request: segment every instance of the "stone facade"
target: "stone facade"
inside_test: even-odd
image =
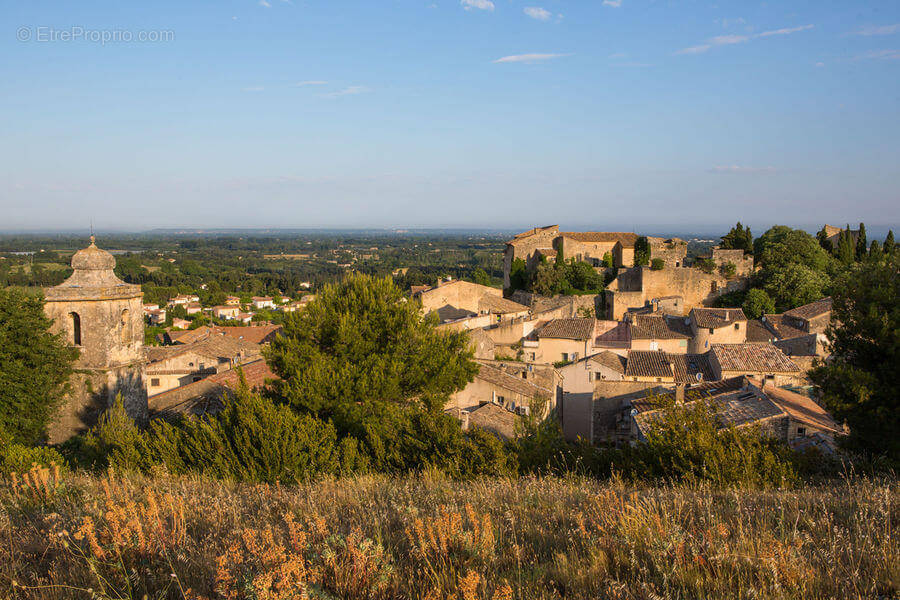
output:
[[[636,267],[629,269],[621,269],[617,277],[606,289],[606,318],[619,321],[629,309],[645,307],[656,299],[676,295],[682,298],[682,314],[687,314],[693,307],[711,306],[717,297],[726,293],[746,289],[749,281],[745,276],[729,279],[716,272],[706,273],[699,269],[683,267],[667,267],[661,270],[655,271],[646,267]]]
[[[91,245],[75,254],[72,260],[73,274],[62,284],[45,290],[45,312],[53,321],[53,333],[63,333],[68,342],[80,350],[68,396],[48,431],[51,443],[59,443],[92,426],[102,410],[112,404],[117,394],[121,394],[124,406],[129,415],[141,424],[146,423],[148,416],[145,382],[145,360],[142,350],[144,331],[143,327],[142,296],[140,286],[123,283],[114,275],[115,260],[110,254],[96,247],[92,237]]]

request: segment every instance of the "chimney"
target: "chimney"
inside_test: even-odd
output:
[[[677,383],[675,389],[675,404],[679,405],[683,404],[685,400],[685,384],[681,383]]]

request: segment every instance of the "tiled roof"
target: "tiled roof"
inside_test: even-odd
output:
[[[515,235],[512,240],[508,241],[507,244],[513,244],[518,241],[528,238],[540,232],[556,228],[558,228],[558,225],[547,225],[549,226],[536,227],[524,232]]]
[[[600,365],[607,367],[615,372],[624,374],[625,373],[627,361],[625,357],[610,351],[604,351],[588,357],[588,359]]]
[[[709,361],[708,354],[668,354],[668,358],[672,364],[675,376],[675,382],[680,383],[692,384],[704,381],[710,381],[716,379]]]
[[[746,317],[741,308],[695,308],[690,311],[690,316],[699,328],[719,328],[727,326],[739,321],[747,321]]]
[[[154,347],[145,347],[145,354],[152,368],[154,364],[188,353],[192,353],[214,359],[234,359],[241,356],[246,358],[260,355],[260,349],[258,344],[218,334],[214,334],[189,344],[180,344],[172,346]]]
[[[761,320],[770,333],[774,334],[775,339],[791,339],[808,335],[808,333],[800,329],[798,329],[785,322],[784,315],[780,314],[765,314]]]
[[[744,391],[732,391],[707,399],[716,409],[717,427],[722,428],[732,426],[737,427],[780,416],[785,414],[780,407],[763,395],[751,390]],[[663,415],[662,411],[651,410],[639,413],[634,417],[639,427],[644,430]],[[690,399],[687,404],[691,404]]]
[[[776,335],[772,333],[763,321],[759,319],[748,320],[746,338],[748,343],[770,343],[776,339]]]
[[[507,299],[491,294],[485,294],[479,301],[479,310],[500,314],[524,312],[529,310],[528,307]]]
[[[622,246],[627,247],[633,247],[639,236],[631,232],[560,232],[560,236],[565,237],[582,242],[621,242]]]
[[[593,338],[595,320],[590,318],[562,318],[549,321],[538,333],[538,338],[547,338],[570,339],[585,340]]]
[[[799,367],[792,361],[778,348],[773,345],[765,344],[713,344],[710,351],[716,358],[722,370],[727,371],[770,373],[792,373],[800,371]]]
[[[805,423],[815,428],[827,430],[834,433],[843,434],[843,429],[826,410],[809,397],[787,390],[769,385],[764,387],[764,382],[754,378],[754,383],[762,388],[764,393],[775,403],[795,420]]]
[[[152,396],[148,400],[151,418],[169,418],[186,414],[201,414],[206,412],[219,410],[222,406],[221,399],[226,390],[234,390],[238,387],[240,375],[238,369],[231,369],[192,383]],[[265,385],[266,381],[278,379],[277,375],[271,371],[265,360],[261,359],[241,366],[240,368],[250,389],[257,389]]]
[[[655,314],[633,314],[630,333],[632,339],[688,339],[692,336],[682,317],[678,317]]]
[[[512,439],[515,435],[516,423],[519,418],[516,414],[495,404],[488,403],[468,413],[469,422],[470,426],[476,426],[493,433],[503,439]]]
[[[704,398],[708,399],[742,389],[747,385],[748,381],[746,377],[740,376],[723,380],[706,382],[694,385],[686,389],[685,394],[686,400],[690,401]],[[640,413],[674,401],[675,395],[674,389],[669,388],[661,392],[659,387],[637,393],[624,395],[629,399],[630,405]]]
[[[525,396],[532,398],[540,396],[548,397],[551,393],[548,389],[538,386],[524,379],[509,374],[503,371],[487,365],[482,364],[476,377],[477,378],[497,386]]]
[[[831,297],[827,297],[785,312],[786,315],[800,319],[808,320],[831,311],[833,303]]]
[[[643,377],[674,378],[674,373],[673,366],[666,353],[659,351],[647,351],[633,350],[628,352],[627,364],[625,373],[626,377]]]

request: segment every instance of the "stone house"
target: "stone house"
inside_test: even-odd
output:
[[[466,412],[487,404],[493,404],[515,413],[527,414],[537,402],[544,400],[547,404],[546,410],[552,409],[556,402],[556,395],[553,390],[539,386],[530,381],[507,373],[493,366],[481,364],[473,381],[452,396],[445,409],[455,409]]]
[[[655,351],[659,350],[672,353],[687,353],[692,333],[684,317],[658,314],[639,314],[629,313],[625,318],[630,330],[630,350],[644,350]]]
[[[691,338],[689,345],[689,351],[694,353],[705,352],[714,344],[741,344],[747,342],[747,319],[741,308],[693,308],[686,319],[690,328]]]
[[[220,319],[236,319],[241,312],[240,307],[232,305],[221,305],[219,306],[212,307],[211,312],[214,317]]]
[[[737,277],[730,279],[717,272],[706,273],[700,269],[689,267],[666,267],[660,271],[645,267],[636,267],[629,269],[620,269],[616,279],[611,282],[605,291],[605,303],[608,319],[619,320],[630,310],[647,307],[655,300],[672,296],[682,297],[682,311],[688,311],[695,307],[709,306],[722,294],[745,289],[749,282],[748,277]]]
[[[778,386],[793,384],[802,382],[803,373],[800,367],[785,355],[780,349],[773,345],[746,343],[742,344],[713,344],[708,354],[710,363],[715,379],[726,379],[742,376],[749,376],[758,378],[768,383]]]
[[[623,381],[626,361],[623,357],[610,351],[603,351],[556,369],[561,379],[562,391],[558,407],[560,419],[566,439],[573,441],[579,437],[586,440],[593,440],[593,429],[591,415],[594,406],[596,383],[602,381]]]
[[[232,369],[236,365],[257,360],[261,357],[259,345],[219,334],[212,333],[204,339],[188,344],[179,344],[174,346],[154,347],[144,348],[148,363],[146,370],[147,394],[151,396],[200,380],[211,375]]]
[[[632,350],[627,354],[624,380],[635,382],[654,383],[665,383],[694,384],[715,379],[716,375],[709,361],[708,354],[695,354],[671,353],[660,351]]]
[[[600,268],[604,257],[607,253],[611,256],[615,267],[630,266],[634,261],[634,245],[638,238],[637,234],[622,232],[560,232],[558,224],[531,229],[517,235],[506,243],[504,255],[504,290],[510,287],[510,273],[514,259],[523,259],[528,270],[533,270],[543,257],[553,262],[560,248],[566,260],[574,258]]]
[[[595,320],[587,318],[569,318],[565,319],[553,319],[536,327],[532,334],[522,342],[524,357],[525,362],[549,364],[563,362],[573,362],[581,358],[593,354],[593,344],[595,329]]]
[[[93,425],[102,411],[112,404],[117,395],[121,395],[124,407],[128,415],[139,423],[146,423],[148,418],[147,399],[145,384],[145,360],[142,350],[144,340],[142,293],[139,285],[126,284],[114,274],[115,260],[111,254],[98,248],[92,235],[90,245],[74,254],[71,261],[73,274],[60,285],[45,290],[44,312],[52,322],[51,331],[62,335],[69,344],[78,348],[80,354],[74,365],[75,371],[70,381],[70,390],[48,429],[50,443],[62,442]]]
[[[238,369],[229,369],[150,397],[149,408],[151,418],[171,419],[191,415],[196,416],[221,410],[224,396],[235,392],[238,388],[240,381]],[[258,359],[252,362],[241,364],[240,369],[249,388],[255,390],[262,388],[267,382],[278,379],[263,359]]]

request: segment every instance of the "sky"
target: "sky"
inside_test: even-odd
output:
[[[439,227],[523,228],[559,222],[566,229],[707,231],[740,221],[758,226],[778,223],[809,228],[865,221],[869,230],[900,224],[900,1],[881,1],[425,0],[211,0],[136,2],[2,0],[0,83],[0,230],[111,229],[139,231],[160,227]]]

